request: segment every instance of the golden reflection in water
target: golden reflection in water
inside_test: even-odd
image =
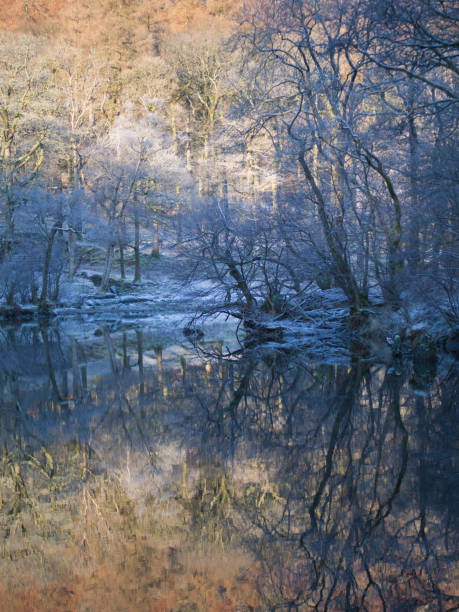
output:
[[[237,364],[215,359],[170,358],[170,351],[137,333],[119,338],[103,334],[103,349],[70,343],[68,360],[64,340],[60,356],[48,331],[33,358],[44,363],[50,376],[32,379],[30,372],[1,372],[0,565],[0,610],[153,611],[314,609],[319,610],[443,610],[456,606],[459,578],[455,561],[457,514],[452,476],[458,471],[452,452],[451,425],[458,388],[456,366],[448,364],[420,390],[411,390],[412,371],[396,377],[381,366],[371,368],[355,357],[345,366],[314,365],[297,355],[253,354]],[[64,393],[63,385],[73,371],[73,393]],[[85,384],[79,374],[84,353]]]

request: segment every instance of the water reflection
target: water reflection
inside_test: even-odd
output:
[[[1,511],[0,595],[9,610],[281,610],[449,610],[458,604],[456,558],[458,516],[456,401],[458,393],[457,363],[440,359],[436,375],[423,376],[411,367],[372,366],[355,356],[342,366],[311,364],[303,355],[254,350],[236,362],[219,357],[222,347],[214,345],[215,358],[161,344],[148,331],[126,331],[114,335],[103,329],[90,342],[68,337],[55,328],[30,328],[3,331],[0,361]]]

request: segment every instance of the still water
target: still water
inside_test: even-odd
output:
[[[337,610],[453,610],[459,603],[457,557],[459,504],[457,434],[458,363],[441,356],[436,367],[372,365],[355,354],[337,364],[311,362],[301,350],[286,352],[260,348],[226,358],[222,343],[206,343],[197,350],[179,340],[166,341],[149,329],[112,332],[102,328],[90,338],[67,334],[57,328],[31,327],[0,329],[0,611],[190,611]]]

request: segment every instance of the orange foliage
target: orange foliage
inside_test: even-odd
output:
[[[204,2],[197,0],[182,0],[178,2],[170,0],[82,0],[0,0],[0,29],[18,32],[25,31],[36,33],[46,33],[60,39],[72,40],[77,45],[83,47],[95,47],[115,45],[136,47],[152,38],[191,27],[199,29],[200,25],[206,28],[214,21],[219,23],[228,19],[241,3],[242,0],[208,0]]]
[[[31,31],[36,33],[41,31],[45,31],[59,19],[62,10],[65,4],[69,0],[0,0],[0,29],[14,31]]]

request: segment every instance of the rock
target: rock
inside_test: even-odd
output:
[[[59,316],[72,315],[77,315],[81,313],[81,308],[77,307],[69,306],[65,307],[60,307],[56,309],[55,310],[55,314]]]
[[[92,274],[89,278],[93,283],[96,287],[99,287],[101,285],[102,279],[102,275],[98,274]]]
[[[147,301],[144,297],[132,295],[125,295],[120,298],[121,303],[126,304],[133,303],[141,303]]]
[[[183,334],[188,338],[191,340],[200,340],[204,337],[204,333],[200,328],[196,327],[192,327],[186,326],[183,330]]]

